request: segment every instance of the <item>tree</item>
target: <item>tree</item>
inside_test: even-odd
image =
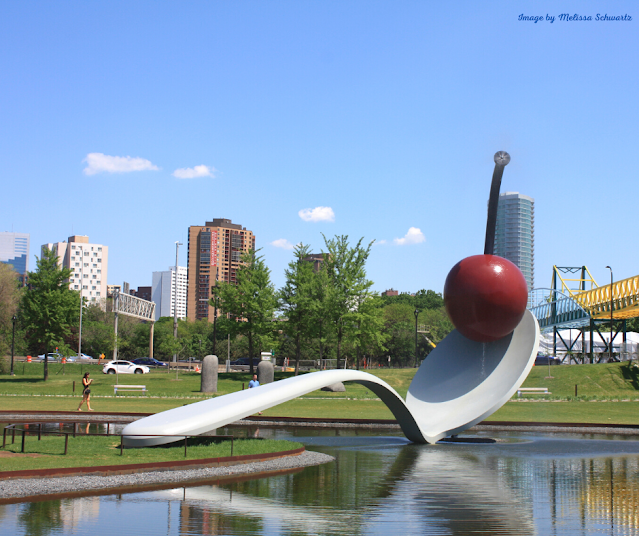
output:
[[[356,351],[356,364],[358,371],[360,367],[360,356],[362,351],[369,353],[374,353],[385,350],[384,343],[388,339],[388,335],[383,331],[384,323],[384,315],[383,311],[378,304],[381,299],[377,296],[366,293],[359,296],[357,307],[352,311],[351,320],[354,324],[355,329],[353,330],[351,339]]]
[[[229,319],[224,319],[219,323],[232,335],[243,335],[247,337],[250,362],[250,373],[254,374],[253,359],[255,355],[255,347],[260,348],[264,339],[273,329],[273,316],[277,303],[275,291],[270,279],[270,271],[264,262],[263,257],[257,255],[257,251],[251,250],[242,255],[241,260],[242,264],[236,272],[236,284],[225,282],[220,282],[212,288],[211,304],[214,304],[215,297],[218,297],[218,309],[229,315]]]
[[[17,312],[20,295],[19,284],[16,273],[11,265],[0,262],[0,356],[6,353],[11,343],[13,324],[12,318]]]
[[[381,305],[385,306],[393,304],[407,304],[414,309],[416,308],[420,310],[433,309],[438,309],[444,305],[443,299],[441,293],[437,293],[432,290],[427,290],[421,289],[413,295],[406,293],[402,293],[396,296],[382,296]]]
[[[414,353],[415,328],[414,311],[413,306],[407,303],[394,303],[383,308],[384,320],[384,331],[388,337],[387,346],[389,354],[395,363],[405,365],[409,364]]]
[[[283,325],[284,332],[295,340],[295,376],[299,371],[299,364],[301,352],[301,344],[309,340],[314,332],[315,320],[314,313],[317,309],[315,291],[317,287],[314,284],[315,274],[312,263],[306,260],[310,252],[309,246],[301,244],[295,247],[294,258],[285,270],[286,282],[284,286],[278,293],[279,306],[286,316],[287,320]]]
[[[107,356],[111,356],[113,352],[114,340],[113,313],[106,312],[102,308],[95,304],[90,304],[84,308],[83,315],[82,338],[82,351],[97,359],[103,352]]]
[[[340,364],[343,339],[347,332],[355,327],[354,315],[358,307],[367,296],[372,296],[371,288],[373,283],[366,279],[365,265],[373,242],[369,243],[368,247],[362,247],[362,237],[354,247],[349,247],[348,236],[344,235],[329,240],[323,235],[327,251],[324,255],[324,263],[329,283],[327,295],[327,302],[329,306],[328,314],[332,321],[336,333],[337,343],[337,368],[340,368]]]
[[[29,285],[23,296],[21,307],[21,318],[26,330],[26,336],[32,349],[37,350],[44,350],[45,357],[44,364],[44,380],[48,380],[48,364],[47,353],[55,345],[63,345],[65,337],[71,336],[71,327],[79,321],[80,294],[69,289],[67,281],[71,273],[69,269],[59,267],[56,254],[47,248],[43,250],[41,258],[37,260],[37,271],[29,274]]]

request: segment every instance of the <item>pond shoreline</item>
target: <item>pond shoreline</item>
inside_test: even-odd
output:
[[[311,451],[305,451],[300,454],[253,462],[227,466],[180,470],[164,470],[139,473],[101,476],[97,475],[81,475],[46,478],[13,479],[0,481],[0,504],[49,500],[56,498],[139,492],[150,489],[163,489],[198,484],[214,484],[237,479],[251,479],[276,474],[295,472],[307,467],[327,463],[334,460],[333,456]]]

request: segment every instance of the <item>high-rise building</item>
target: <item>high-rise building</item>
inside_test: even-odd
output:
[[[101,244],[89,243],[89,236],[69,236],[68,242],[47,243],[42,246],[42,250],[48,248],[58,255],[58,264],[63,267],[71,269],[72,273],[69,279],[69,288],[81,292],[82,297],[89,302],[98,302],[103,307],[107,296],[108,251],[108,247]]]
[[[173,317],[177,302],[177,318],[186,318],[187,302],[187,268],[178,266],[177,269],[177,275],[174,265],[166,271],[153,272],[151,301],[155,302],[155,319],[157,320],[161,317]],[[177,277],[177,286],[176,283],[176,275]]]
[[[30,235],[26,233],[0,232],[0,262],[12,265],[15,271],[19,274],[24,277],[28,271],[28,261],[29,255]]]
[[[214,219],[202,226],[189,226],[187,314],[188,318],[193,320],[206,319],[212,322],[214,318],[214,309],[209,303],[211,296],[211,287],[215,285],[216,280],[232,283],[236,283],[236,273],[241,263],[241,256],[244,252],[255,249],[255,238],[252,232],[228,219]]]
[[[494,245],[494,254],[506,258],[515,264],[522,272],[531,291],[534,287],[534,198],[515,192],[505,192],[499,196]]]
[[[135,291],[135,296],[141,299],[148,301],[152,301],[152,287],[150,286],[138,286],[138,288],[136,292]],[[186,302],[186,293],[185,295],[185,304]]]

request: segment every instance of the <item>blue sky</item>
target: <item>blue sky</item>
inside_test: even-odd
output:
[[[176,239],[183,242],[179,263],[186,264],[187,227],[223,216],[253,231],[278,288],[293,251],[280,246],[305,242],[319,253],[323,234],[375,240],[367,269],[377,291],[392,288],[411,293],[423,288],[441,291],[449,269],[464,257],[483,252],[487,200],[495,151],[506,150],[512,156],[502,181],[502,191],[518,191],[535,198],[535,286],[549,286],[552,265],[587,266],[601,285],[608,281],[610,264],[617,280],[639,274],[639,254],[635,242],[639,128],[638,79],[639,10],[634,2],[573,2],[248,1],[192,2],[4,2],[0,3],[0,155],[3,197],[0,230],[31,233],[31,268],[40,245],[80,233],[110,247],[108,282],[150,286],[152,273],[174,264]],[[590,15],[593,21],[520,21],[519,17],[563,13]],[[632,21],[594,21],[597,14],[632,15]]]

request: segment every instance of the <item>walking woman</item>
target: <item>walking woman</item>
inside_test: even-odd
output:
[[[93,411],[90,406],[90,394],[91,392],[89,387],[93,380],[89,378],[89,372],[85,372],[83,379],[82,377],[83,390],[82,392],[83,396],[82,400],[78,408],[78,411],[82,411],[82,405],[86,402],[88,411]]]

